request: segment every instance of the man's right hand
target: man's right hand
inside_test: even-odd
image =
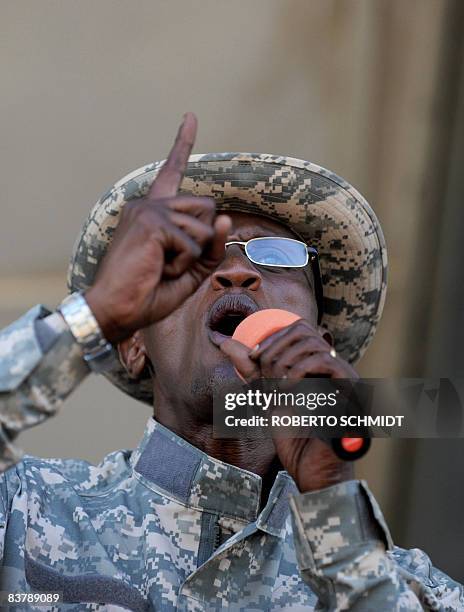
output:
[[[194,114],[188,113],[185,117],[169,156],[152,185],[146,197],[125,203],[110,249],[100,264],[94,284],[86,293],[85,297],[107,340],[115,344],[130,336],[134,331],[145,327],[167,316],[197,289],[202,282],[217,266],[224,257],[226,239],[231,227],[230,218],[224,215],[216,216],[214,199],[187,195],[177,195],[196,136],[197,122]]]

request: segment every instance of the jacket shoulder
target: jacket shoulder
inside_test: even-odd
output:
[[[83,495],[96,495],[103,494],[115,486],[130,474],[130,460],[131,450],[120,450],[109,454],[97,465],[80,459],[42,458],[25,454],[21,461],[4,473],[5,481],[9,491],[20,487],[40,489],[45,489],[49,492],[53,489],[57,490],[63,487],[72,487],[76,493]]]
[[[8,392],[17,387],[35,367],[42,357],[42,352],[35,331],[35,321],[48,315],[51,312],[41,305],[37,305],[7,327],[0,331],[0,392]]]
[[[417,548],[409,549],[403,549],[395,546],[393,550],[389,551],[389,555],[394,559],[404,579],[408,582],[418,582],[424,587],[431,590],[436,599],[443,605],[452,610],[463,609],[464,605],[464,587],[449,576],[437,568],[433,566],[432,562],[428,555],[423,551]]]

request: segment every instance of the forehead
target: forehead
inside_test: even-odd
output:
[[[252,213],[247,213],[235,211],[226,211],[232,222],[231,236],[238,237],[243,240],[247,240],[254,237],[265,236],[278,236],[301,239],[300,237],[287,226],[280,222],[263,215],[263,216]]]

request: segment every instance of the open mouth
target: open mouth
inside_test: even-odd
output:
[[[228,294],[221,297],[212,305],[208,317],[207,324],[211,341],[218,346],[223,341],[227,338],[232,336],[237,327],[245,318],[259,309],[258,305],[248,296],[244,294]]]

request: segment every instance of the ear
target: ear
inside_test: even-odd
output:
[[[146,351],[145,345],[142,332],[138,330],[129,338],[118,344],[118,351],[120,360],[127,372],[130,378],[135,380],[140,378],[145,368],[150,365],[150,361]]]
[[[330,346],[334,346],[334,338],[331,332],[327,329],[321,326],[318,326],[318,331],[323,338]]]

